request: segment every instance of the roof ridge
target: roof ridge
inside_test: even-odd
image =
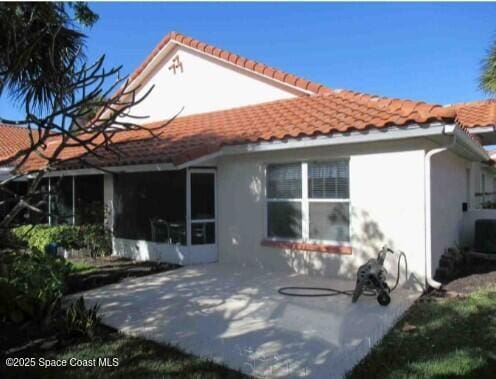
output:
[[[10,123],[0,122],[0,127],[7,127],[21,129],[26,129],[27,131],[27,125],[25,124],[18,124]]]
[[[346,89],[341,89],[337,90],[332,91],[337,94],[348,93],[355,95],[366,96],[370,98],[377,98],[377,100],[385,100],[409,102],[428,105],[428,106],[443,107],[442,104],[426,102],[422,100],[417,100],[406,98],[396,97],[392,97],[358,91]]]
[[[485,104],[496,103],[496,99],[492,98],[488,98],[490,99],[477,100],[464,102],[454,103],[449,106],[453,106],[456,107],[467,106],[480,105]]]
[[[328,87],[316,82],[311,81],[270,66],[268,66],[260,62],[252,60],[231,52],[203,42],[176,31],[171,31],[162,39],[145,59],[133,72],[129,77],[130,82],[135,80],[146,68],[153,60],[167,43],[172,40],[200,52],[253,72],[271,79],[297,88],[301,90],[317,94],[321,94],[330,93],[332,90]]]

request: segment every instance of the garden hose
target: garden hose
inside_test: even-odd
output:
[[[278,289],[278,293],[286,296],[299,297],[328,297],[340,295],[352,296],[354,292],[354,289],[348,290],[339,290],[334,288],[316,287],[309,287],[290,286],[286,287],[282,287]],[[399,254],[397,266],[397,273],[394,285],[391,287],[390,292],[393,292],[399,285],[401,266],[401,259],[403,258],[405,266],[405,277],[408,277],[408,267],[405,253],[400,251]],[[375,296],[377,295],[376,291],[367,290],[363,291],[363,295],[368,296]],[[311,292],[304,292],[309,291]]]

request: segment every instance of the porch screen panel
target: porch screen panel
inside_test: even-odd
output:
[[[73,216],[73,176],[67,176],[63,177],[50,179],[51,183],[51,199],[50,204],[51,208],[50,212],[52,225],[68,224],[72,224]]]
[[[192,245],[215,244],[215,175],[212,173],[192,172],[190,176],[191,194],[191,241]]]
[[[114,222],[115,237],[137,240],[144,240],[157,242],[186,244],[186,175],[184,170],[176,171],[141,173],[123,174],[115,175],[114,180],[115,215]]]
[[[191,217],[193,220],[204,219],[215,219],[215,175],[208,173],[195,173],[191,175]]]
[[[38,187],[37,194],[33,197],[32,201],[35,205],[41,212],[41,213],[30,210],[26,210],[23,215],[24,219],[23,219],[22,223],[35,224],[48,224],[49,204],[49,179],[44,177],[41,181]]]
[[[48,223],[48,179],[46,178],[41,180],[35,195],[26,200],[41,211],[41,213],[25,208],[17,215],[11,224],[13,226],[27,224],[44,224]],[[0,201],[5,202],[0,207],[0,218],[3,219],[13,208],[17,203],[14,197],[7,193],[0,190]],[[20,196],[25,196],[31,184],[31,181],[12,181],[5,186],[14,193]]]
[[[103,177],[102,175],[84,175],[84,176],[75,176],[75,199],[76,203],[75,220],[77,225],[90,224],[102,224],[104,220]]]

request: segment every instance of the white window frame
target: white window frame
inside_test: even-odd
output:
[[[217,216],[218,212],[217,183],[217,170],[212,168],[189,168],[186,173],[186,228],[187,238],[186,245],[190,247],[217,246],[217,242],[219,238]],[[214,218],[202,219],[193,219],[191,213],[191,174],[212,174],[214,179]],[[192,245],[192,224],[201,224],[203,223],[214,223],[215,243],[211,244],[202,244]]]
[[[482,192],[481,200],[481,205],[485,203],[486,201],[486,177],[485,173],[481,173],[481,194]]]
[[[265,221],[264,225],[265,227],[264,238],[269,241],[278,242],[286,242],[305,243],[329,245],[351,246],[351,201],[348,192],[348,198],[344,199],[339,198],[333,199],[325,198],[321,199],[317,198],[309,198],[308,193],[308,165],[315,162],[322,163],[330,163],[343,161],[347,161],[349,167],[349,159],[334,159],[332,160],[315,160],[291,162],[279,162],[269,163],[265,165]],[[311,202],[316,203],[348,203],[349,216],[348,233],[350,237],[350,241],[323,240],[311,239],[309,235],[309,225],[310,221],[309,212],[309,206]],[[272,237],[268,235],[268,204],[272,202],[301,202],[302,224],[302,239],[294,239],[279,237]],[[284,165],[286,164],[301,164],[302,193],[301,198],[269,198],[267,190],[268,182],[267,170],[270,165]],[[349,186],[351,181],[349,177]]]

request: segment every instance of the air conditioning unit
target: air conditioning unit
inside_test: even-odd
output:
[[[481,220],[476,220],[475,225],[474,250],[479,253],[496,254],[496,219],[479,219]]]

